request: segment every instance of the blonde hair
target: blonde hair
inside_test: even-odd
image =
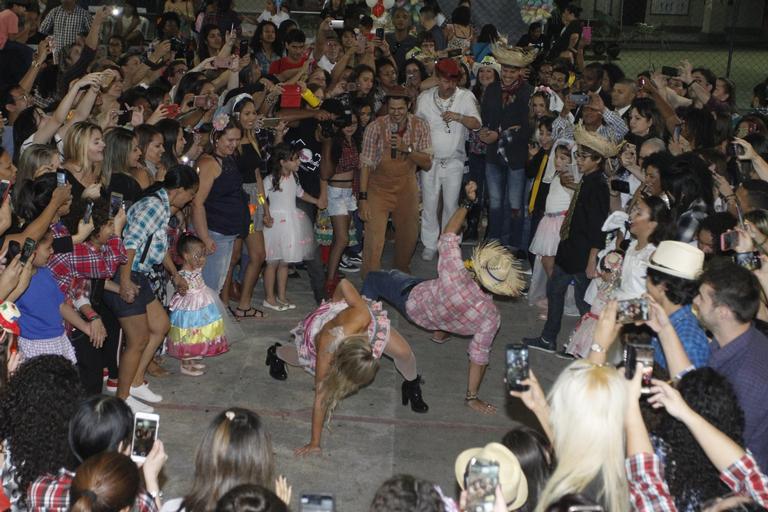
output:
[[[625,472],[624,423],[626,404],[626,381],[614,367],[595,365],[587,361],[580,360],[569,365],[558,377],[548,397],[551,409],[550,421],[554,437],[553,443],[557,461],[557,465],[541,494],[536,512],[542,512],[564,495],[582,493],[593,481],[603,484],[596,497],[606,509],[612,512],[627,512],[629,508],[629,495]]]
[[[334,353],[329,372],[320,385],[324,393],[323,400],[323,405],[326,409],[326,423],[330,422],[333,411],[341,400],[372,382],[379,368],[379,362],[373,354],[367,334],[357,334],[342,339]]]
[[[59,153],[55,146],[44,144],[32,144],[20,155],[16,182],[20,184],[27,180],[34,180],[36,171],[41,167],[49,164],[53,156]],[[15,190],[20,187],[14,187]]]
[[[73,124],[67,132],[64,139],[64,160],[75,162],[81,166],[84,172],[92,172],[99,175],[99,180],[104,187],[108,186],[108,177],[103,176],[96,164],[88,160],[88,147],[92,136],[94,132],[104,133],[98,125],[84,121]]]

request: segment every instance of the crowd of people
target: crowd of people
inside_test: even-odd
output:
[[[294,451],[298,457],[322,452],[321,435],[338,403],[374,380],[383,355],[392,360],[402,377],[402,404],[418,414],[428,413],[419,367],[408,340],[389,323],[388,306],[444,344],[452,335],[469,337],[466,394],[456,400],[479,414],[495,415],[497,406],[478,397],[496,338],[514,319],[502,322],[494,297],[524,297],[545,324],[520,347],[571,360],[546,396],[532,370],[510,384],[510,396],[532,410],[541,425],[514,428],[497,442],[463,451],[456,458],[457,499],[427,480],[399,474],[380,485],[370,511],[626,511],[758,509],[768,507],[768,300],[768,79],[754,86],[750,109],[737,109],[734,82],[684,60],[628,77],[617,63],[586,62],[579,5],[561,3],[545,29],[535,23],[515,43],[473,17],[471,0],[464,0],[446,17],[437,2],[399,2],[380,18],[354,2],[330,0],[308,36],[291,17],[289,2],[269,1],[257,20],[236,13],[230,0],[168,0],[154,24],[135,3],[86,9],[74,0],[48,3],[8,0],[0,15],[0,269],[2,510],[152,511],[284,511],[292,501],[291,485],[276,474],[271,438],[257,412],[230,406],[215,417],[197,448],[193,481],[183,498],[163,499],[160,474],[167,457],[151,413],[163,397],[150,388],[151,379],[168,375],[162,356],[174,357],[184,378],[206,378],[206,358],[226,354],[245,326],[258,337],[259,320],[295,309],[289,278],[305,270],[317,306],[291,331],[293,342],[269,346],[265,361],[274,380],[287,380],[287,364],[315,375],[310,441]],[[437,263],[437,279],[410,273],[413,256]],[[560,334],[567,309],[581,316],[573,332]],[[387,240],[394,240],[391,269],[381,263]],[[260,277],[264,287],[262,302],[253,300]],[[360,289],[344,275],[361,274]],[[467,260],[461,245],[475,246]]]

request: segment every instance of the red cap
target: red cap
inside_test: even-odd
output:
[[[443,58],[437,63],[435,68],[437,73],[444,78],[449,79],[458,79],[460,76],[460,70],[458,65],[455,60],[447,58]]]

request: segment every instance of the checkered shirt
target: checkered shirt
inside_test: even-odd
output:
[[[764,508],[768,509],[768,476],[760,470],[756,461],[749,450],[740,459],[721,472],[720,479],[733,491],[744,495],[748,495],[758,504]]]
[[[625,464],[632,506],[633,510],[639,512],[675,512],[677,509],[664,478],[661,464],[659,459],[656,455],[648,453],[639,453],[625,459]]]
[[[376,168],[382,160],[384,151],[391,151],[390,116],[386,115],[379,118],[369,124],[365,131],[360,159],[361,164]],[[406,131],[402,137],[403,144],[413,145],[414,151],[432,154],[431,136],[429,126],[425,121],[411,114],[408,114]]]
[[[167,228],[171,215],[170,205],[167,193],[163,188],[155,193],[140,200],[128,211],[126,227],[123,232],[123,241],[126,250],[134,249],[136,253],[133,260],[132,271],[140,272],[146,274],[150,272],[154,266],[162,263],[169,246]],[[140,262],[145,245],[152,236],[150,247],[144,262]]]
[[[458,235],[451,233],[441,235],[438,244],[439,257],[438,268],[438,278],[422,282],[413,288],[406,303],[406,311],[410,319],[427,330],[440,330],[457,334],[473,336],[468,349],[470,360],[476,364],[485,365],[489,363],[489,355],[494,338],[500,326],[500,316],[491,295],[484,293],[464,266],[461,254]]]
[[[684,306],[670,315],[669,320],[677,334],[690,361],[695,368],[699,368],[707,366],[710,355],[709,340],[692,311],[691,304]],[[667,364],[663,350],[657,336],[653,336],[652,341],[654,349],[654,360],[663,368],[667,368]]]
[[[74,301],[88,293],[89,279],[107,279],[112,278],[120,265],[126,262],[126,250],[119,236],[113,236],[99,249],[89,242],[74,244],[73,251],[66,253],[52,255],[48,262],[48,267],[51,271],[59,287],[68,297]]]
[[[75,42],[80,34],[87,33],[90,29],[92,22],[92,18],[88,11],[76,5],[73,11],[66,11],[62,6],[57,6],[50,11],[41,24],[39,31],[45,34],[53,34],[55,41],[55,50],[58,54],[67,46]]]
[[[75,474],[62,467],[56,475],[47,475],[39,477],[30,485],[27,495],[28,512],[65,512],[70,510],[70,490]],[[155,501],[143,488],[139,493],[132,509],[141,512],[156,512],[158,509]]]

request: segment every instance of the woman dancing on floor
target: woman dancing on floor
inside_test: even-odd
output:
[[[349,280],[342,280],[337,287],[332,301],[324,303],[311,313],[293,330],[294,344],[287,347],[277,343],[268,349],[266,364],[270,367],[270,374],[274,379],[283,380],[287,378],[285,364],[302,367],[315,376],[315,396],[312,416],[311,439],[308,444],[295,450],[295,455],[306,455],[321,452],[320,442],[323,424],[330,420],[331,413],[342,399],[372,382],[379,367],[379,359],[384,353],[394,360],[397,369],[405,379],[402,385],[403,406],[410,401],[412,410],[419,413],[427,412],[428,407],[421,397],[420,379],[417,370],[415,357],[407,341],[392,327],[380,302],[369,301],[361,296]]]

